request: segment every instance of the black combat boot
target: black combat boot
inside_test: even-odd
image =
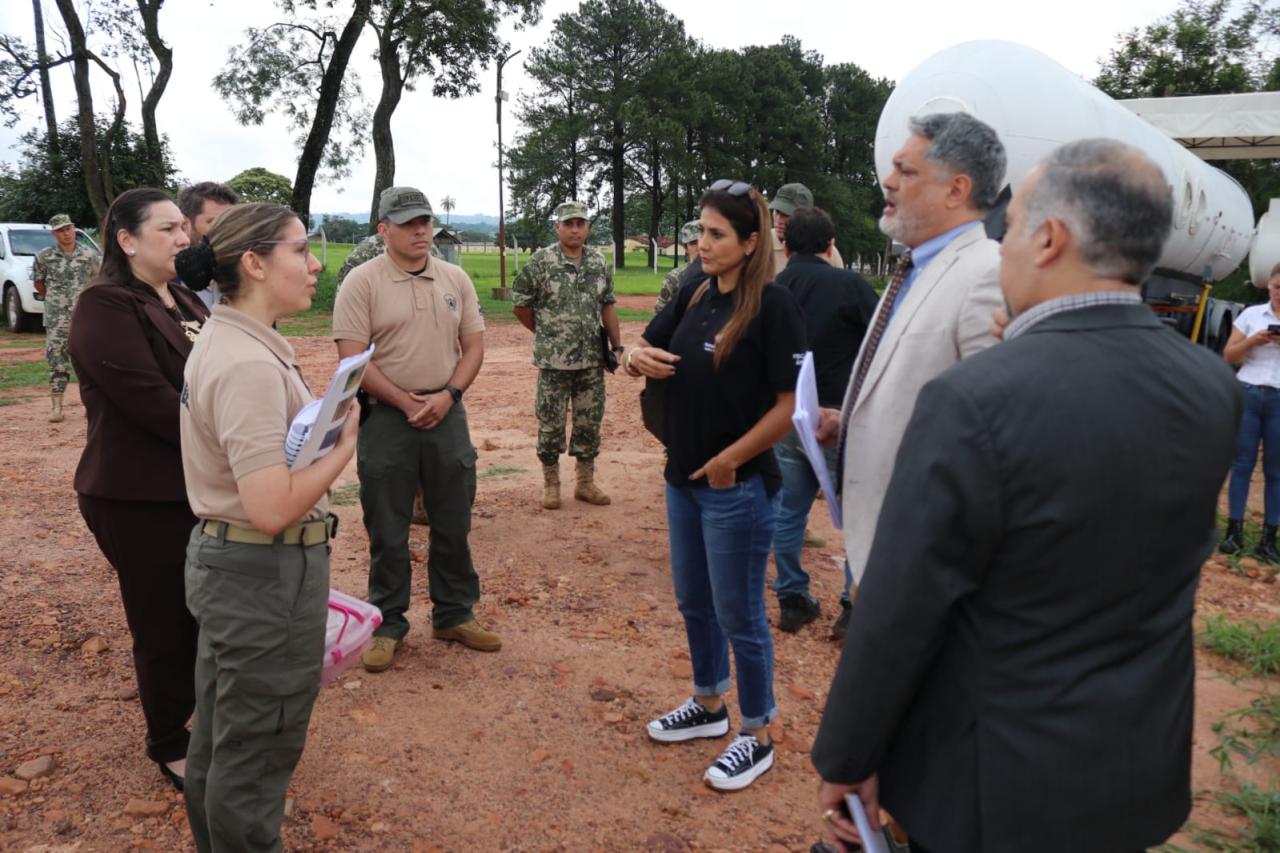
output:
[[[1276,548],[1277,526],[1267,525],[1262,528],[1262,536],[1254,551],[1255,556],[1268,563],[1275,563],[1280,562],[1280,552]]]
[[[1218,547],[1219,552],[1225,554],[1236,554],[1243,546],[1243,520],[1228,519],[1225,535]]]

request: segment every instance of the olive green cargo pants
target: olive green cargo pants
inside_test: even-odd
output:
[[[187,606],[200,627],[195,672],[196,710],[187,758],[185,798],[196,847],[202,853],[281,851],[280,833],[287,785],[302,754],[312,709],[319,690],[325,642],[329,580],[329,545],[241,545],[205,535],[198,524],[189,541],[185,573]]]

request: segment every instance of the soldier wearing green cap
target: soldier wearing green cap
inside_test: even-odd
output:
[[[814,197],[809,188],[800,183],[788,183],[779,188],[769,206],[773,216],[774,228],[772,239],[775,277],[786,267],[788,262],[784,247],[786,223],[797,208],[814,206]],[[833,244],[830,256],[826,258],[830,265],[840,269],[844,269],[844,262],[838,250]]]
[[[558,242],[534,253],[513,284],[513,310],[518,320],[534,334],[533,362],[539,369],[535,408],[539,426],[536,447],[544,472],[543,508],[556,510],[560,505],[559,456],[565,452],[565,429],[568,410],[572,405],[573,417],[568,453],[577,460],[575,498],[596,505],[610,504],[610,498],[594,483],[594,461],[599,452],[600,430],[605,404],[604,363],[599,331],[603,324],[613,351],[622,352],[611,272],[602,252],[585,244],[591,226],[586,205],[572,200],[557,206],[555,213]]]
[[[44,301],[44,323],[46,331],[46,357],[50,370],[51,412],[49,420],[54,423],[63,422],[63,396],[70,377],[68,338],[71,313],[80,292],[99,267],[101,257],[91,248],[77,243],[75,226],[67,214],[57,214],[48,222],[56,241],[55,245],[44,248],[36,254],[32,270],[33,283],[37,292]]]
[[[663,280],[654,308],[655,316],[660,313],[675,295],[678,290],[681,277],[690,264],[699,257],[698,248],[698,241],[701,235],[701,225],[699,220],[692,220],[682,226],[679,233],[679,241],[685,248],[685,263],[669,271]]]

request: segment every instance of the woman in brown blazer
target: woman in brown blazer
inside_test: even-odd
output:
[[[189,736],[187,725],[193,710],[197,627],[184,602],[185,546],[196,520],[187,503],[180,450],[179,411],[185,362],[208,311],[198,297],[175,280],[174,257],[190,243],[181,227],[183,216],[165,191],[141,187],[121,194],[110,207],[101,229],[104,253],[101,269],[82,294],[70,320],[70,351],[88,421],[87,441],[73,481],[82,516],[116,573],[131,634],[139,693],[147,729],[146,752],[175,787],[181,788]]]

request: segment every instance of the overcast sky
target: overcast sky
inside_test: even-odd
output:
[[[690,4],[659,0],[684,21],[689,34],[711,47],[728,48],[771,43],[790,33],[829,63],[854,62],[875,76],[898,80],[929,55],[958,42],[984,38],[1008,39],[1036,48],[1083,77],[1091,78],[1123,32],[1171,13],[1177,0],[1083,0],[1051,6],[1018,0],[839,3],[829,0],[723,0]],[[297,169],[293,135],[277,117],[260,127],[240,127],[210,84],[247,26],[263,26],[281,18],[270,0],[169,0],[159,17],[161,34],[174,50],[174,72],[159,109],[159,129],[168,135],[183,180],[227,179],[245,168],[261,166],[292,179]],[[495,73],[492,67],[479,72],[482,86],[478,95],[456,101],[432,98],[428,81],[404,96],[393,121],[397,158],[397,183],[420,186],[435,205],[445,194],[456,198],[455,218],[471,214],[497,215]],[[547,0],[540,26],[522,31],[503,27],[511,48],[524,50],[504,70],[504,87],[511,96],[504,110],[503,139],[508,145],[520,129],[513,113],[518,94],[532,89],[522,65],[530,49],[544,43],[556,18],[577,8],[578,0]],[[372,147],[367,145],[364,158],[341,184],[319,184],[312,197],[312,213],[368,211],[374,172]],[[32,41],[31,0],[0,0],[0,28]],[[366,31],[356,50],[354,65],[371,104],[379,87],[372,34]],[[21,132],[43,123],[39,106],[33,99],[24,107],[26,118],[16,129],[0,128],[0,161],[15,161],[14,147]],[[60,122],[74,114],[74,96],[68,67],[54,70],[55,99]],[[99,71],[94,100],[100,111],[110,111],[111,89]],[[130,120],[139,125],[137,81],[126,78]],[[46,29],[61,29],[54,3],[44,0]],[[49,51],[57,52],[57,39],[50,37]]]

